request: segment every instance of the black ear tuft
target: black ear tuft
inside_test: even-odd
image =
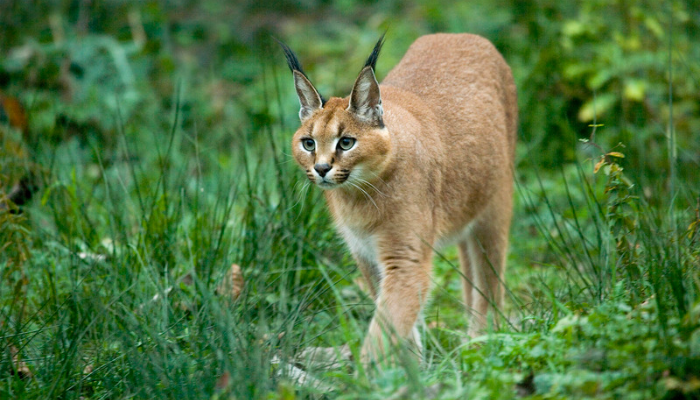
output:
[[[281,46],[283,51],[285,55],[286,60],[291,72],[297,71],[301,73],[308,81],[308,77],[304,71],[296,55],[286,44],[274,37],[272,38]],[[326,100],[323,96],[319,94],[323,104],[325,106]]]
[[[301,72],[304,76],[308,78],[304,72],[298,59],[294,52],[284,43],[277,39],[273,37],[274,40],[281,46],[283,51],[285,55],[286,60],[291,72],[297,71]]]
[[[373,69],[371,70],[376,70],[376,63],[380,52],[384,42],[384,38],[386,33],[384,33],[380,38],[376,44],[372,52],[368,58],[364,66],[365,67],[369,66]]]

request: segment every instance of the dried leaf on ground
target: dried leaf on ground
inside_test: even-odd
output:
[[[228,388],[231,382],[230,381],[230,374],[227,370],[217,379],[216,384],[216,389],[219,390],[224,390]]]
[[[240,266],[237,264],[232,264],[231,268],[228,270],[223,279],[217,288],[217,293],[221,295],[228,296],[233,300],[236,300],[240,295],[242,291],[244,286],[244,282]]]
[[[10,352],[12,356],[12,361],[13,365],[12,374],[17,373],[21,379],[30,379],[34,376],[31,371],[28,367],[25,361],[21,360],[20,357],[19,351],[16,347],[12,346],[10,348]]]

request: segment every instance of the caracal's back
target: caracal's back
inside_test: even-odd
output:
[[[404,108],[416,110],[426,107],[433,113],[440,129],[436,132],[446,159],[441,165],[442,206],[438,213],[438,220],[442,220],[443,243],[452,242],[451,237],[461,234],[461,228],[490,205],[510,216],[514,151],[517,133],[517,98],[511,70],[495,47],[487,39],[471,34],[434,34],[421,37],[412,44],[402,59],[389,73],[380,85],[387,101],[392,101]],[[415,94],[422,104],[411,104],[413,97],[393,95],[389,87],[395,87]]]
[[[477,35],[467,34],[433,34],[420,37],[414,42],[401,60],[382,81],[381,85],[394,86],[416,94],[427,103],[448,128],[458,128],[450,131],[458,135],[477,135],[485,131],[508,136],[495,138],[500,147],[504,143],[508,143],[508,149],[512,154],[514,150],[517,126],[517,102],[511,70],[495,47],[487,40]],[[492,126],[484,126],[489,121]]]

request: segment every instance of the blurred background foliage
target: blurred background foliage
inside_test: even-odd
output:
[[[286,41],[296,50],[320,91],[329,95],[347,96],[355,71],[379,34],[388,30],[387,45],[378,69],[380,79],[398,60],[415,37],[432,32],[473,32],[493,40],[511,65],[518,83],[521,123],[521,155],[546,168],[575,160],[576,139],[590,136],[591,124],[600,124],[598,140],[606,149],[624,143],[628,157],[623,163],[641,179],[666,173],[669,164],[667,142],[673,126],[679,171],[684,178],[696,178],[700,160],[700,86],[699,5],[698,1],[590,0],[577,2],[496,0],[490,2],[408,1],[270,1],[76,1],[3,2],[0,6],[0,50],[5,55],[0,63],[0,84],[5,92],[19,97],[31,110],[29,136],[64,138],[67,134],[109,145],[113,139],[117,112],[128,122],[161,113],[167,123],[177,85],[183,87],[183,117],[186,123],[197,121],[199,130],[226,143],[231,130],[242,130],[253,136],[266,125],[282,121],[292,124],[294,101],[288,80],[282,79],[283,111],[265,94],[271,85],[280,85],[277,74],[284,71],[284,63],[272,36]],[[662,180],[648,190],[663,190],[666,181]],[[256,137],[246,137],[246,143],[256,143]]]

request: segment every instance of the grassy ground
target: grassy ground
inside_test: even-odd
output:
[[[93,35],[51,46],[38,41],[23,47],[39,64],[10,65],[17,57],[2,65],[9,79],[7,90],[21,100],[31,121],[26,129],[3,120],[2,188],[5,192],[23,176],[32,176],[39,189],[25,207],[0,209],[0,399],[146,398],[289,399],[299,398],[434,399],[697,398],[700,394],[700,218],[695,146],[686,136],[662,145],[679,151],[658,152],[658,138],[647,133],[647,125],[673,123],[673,109],[681,132],[694,126],[691,106],[673,102],[645,121],[635,113],[635,126],[614,118],[579,122],[578,138],[560,137],[557,151],[551,141],[560,132],[537,116],[532,76],[542,67],[512,48],[509,52],[521,92],[523,131],[518,153],[516,207],[506,281],[508,289],[500,329],[472,341],[466,338],[455,249],[437,255],[433,298],[422,325],[426,360],[420,366],[410,362],[381,371],[365,370],[354,360],[322,366],[303,357],[311,346],[337,348],[347,343],[356,356],[374,307],[358,285],[353,261],[333,229],[318,189],[308,186],[289,155],[288,143],[296,124],[297,105],[281,55],[268,47],[269,57],[242,52],[211,69],[189,63],[159,37],[160,49],[117,37]],[[353,78],[335,63],[330,72],[312,69],[323,93],[341,94]],[[380,78],[406,47],[402,33],[412,30],[409,23],[394,25],[398,44],[388,48]],[[354,48],[332,43],[311,48],[304,56],[324,60]],[[84,68],[82,75],[60,72],[65,53],[71,54],[74,69]],[[348,35],[369,48],[376,36],[349,30]],[[449,15],[439,15],[442,30],[461,29]],[[537,125],[553,130],[545,141],[537,132]],[[197,36],[183,27],[175,41]],[[36,86],[25,84],[33,67],[37,71]],[[500,12],[484,9],[498,25]],[[293,46],[304,47],[288,28]],[[179,44],[196,55],[200,47]],[[436,12],[440,7],[427,5],[421,12]],[[627,141],[619,148],[610,137]],[[619,109],[634,114],[629,103]],[[476,24],[486,34],[495,30]],[[569,111],[555,116],[566,121]]]

